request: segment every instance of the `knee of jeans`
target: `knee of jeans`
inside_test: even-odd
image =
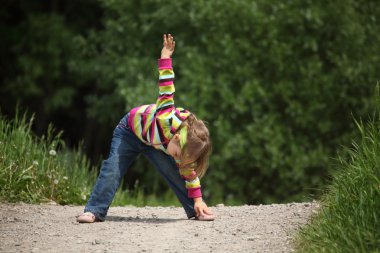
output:
[[[117,183],[120,179],[121,178],[120,173],[118,173],[114,171],[102,171],[99,176],[101,178],[103,178],[108,181],[105,182],[111,182],[116,181]]]
[[[104,159],[102,166],[101,173],[108,177],[120,178],[120,166],[118,156],[112,156],[105,160]]]

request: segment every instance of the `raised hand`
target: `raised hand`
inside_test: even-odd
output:
[[[175,42],[173,36],[170,34],[168,34],[168,37],[165,33],[163,36],[163,47],[161,53],[161,58],[170,58],[172,55],[174,51],[175,47]]]

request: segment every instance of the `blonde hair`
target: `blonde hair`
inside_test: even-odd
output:
[[[192,113],[185,121],[183,121],[180,127],[176,132],[181,132],[182,128],[186,128],[187,135],[186,136],[186,143],[182,149],[181,158],[180,169],[184,169],[193,168],[199,178],[202,178],[208,168],[209,162],[209,157],[211,153],[212,149],[212,145],[208,129],[206,125],[203,121],[196,118]]]

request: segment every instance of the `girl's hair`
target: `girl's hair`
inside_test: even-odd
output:
[[[212,150],[212,146],[210,137],[208,129],[203,121],[196,118],[192,113],[185,121],[183,121],[178,131],[181,131],[182,128],[186,127],[187,133],[186,143],[182,149],[181,158],[180,169],[186,169],[190,167],[194,169],[198,177],[202,178],[208,168],[209,158]]]

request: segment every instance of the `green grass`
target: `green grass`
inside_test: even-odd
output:
[[[53,127],[50,125],[46,135],[40,138],[36,137],[31,130],[33,119],[29,119],[25,116],[16,115],[15,119],[11,120],[6,119],[0,115],[0,201],[35,203],[54,201],[60,204],[85,204],[96,181],[97,173],[96,168],[91,168],[89,161],[83,153],[80,147],[74,150],[68,149],[61,138],[61,133],[54,135]],[[155,195],[145,195],[142,187],[137,186],[135,191],[124,191],[120,188],[117,192],[112,205],[129,205],[142,206],[149,205],[153,206],[164,205],[179,205],[173,193],[169,191],[158,199]]]
[[[380,101],[377,101],[377,111],[372,120],[365,124],[362,122],[356,122],[360,134],[360,138],[357,142],[353,142],[352,147],[346,149],[347,153],[346,157],[339,157],[336,169],[332,174],[332,181],[321,201],[322,206],[317,215],[311,219],[310,224],[301,229],[296,240],[297,252],[380,252],[380,109]],[[376,95],[379,100],[380,96]]]
[[[31,131],[33,119],[27,120],[26,116],[20,116],[16,115],[15,119],[10,121],[1,116],[0,119],[0,198],[3,200],[13,202],[21,201],[29,203],[37,203],[46,202],[52,200],[62,204],[83,204],[89,194],[90,188],[96,177],[96,171],[90,171],[90,166],[89,162],[80,149],[74,150],[70,150],[66,148],[65,144],[61,139],[61,132],[54,136],[52,127],[50,125],[46,135],[41,138],[37,138]]]

